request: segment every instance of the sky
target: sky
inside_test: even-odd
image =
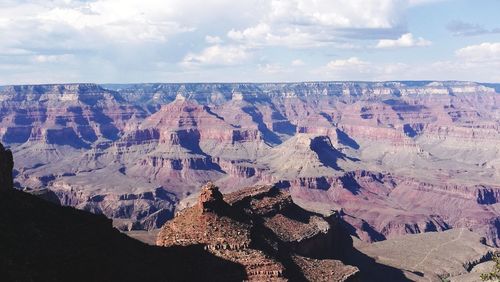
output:
[[[459,80],[500,83],[500,0],[59,0],[0,0],[0,85],[83,82],[104,83],[176,82],[279,82],[341,80],[359,81],[414,80]]]

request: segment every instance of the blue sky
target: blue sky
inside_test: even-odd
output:
[[[496,0],[240,0],[51,0],[5,0],[0,3],[0,84],[84,82],[108,83],[163,82],[241,82],[327,80],[467,80],[486,82],[500,82],[500,1]]]

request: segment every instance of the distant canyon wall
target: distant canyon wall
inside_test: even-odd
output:
[[[0,92],[0,139],[15,155],[14,185],[20,189],[50,189],[56,193],[62,203],[108,216],[121,229],[150,229],[159,227],[174,215],[177,205],[185,206],[204,183],[212,180],[225,192],[262,184],[273,184],[291,191],[293,196],[313,210],[337,209],[351,226],[353,235],[367,241],[383,240],[404,234],[443,230],[465,226],[484,236],[491,245],[499,244],[500,146],[500,97],[496,86],[471,82],[401,82],[218,83],[108,85],[80,84],[5,86]]]

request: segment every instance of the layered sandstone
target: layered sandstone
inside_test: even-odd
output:
[[[366,241],[381,240],[418,232],[437,231],[466,226],[485,237],[490,245],[498,245],[498,199],[500,178],[499,97],[496,86],[469,82],[321,82],[246,84],[158,84],[101,86],[89,84],[22,86],[5,87],[0,95],[0,135],[16,156],[15,180],[17,188],[50,189],[57,194],[62,203],[106,215],[122,229],[151,229],[173,216],[177,203],[197,193],[202,182],[213,181],[226,192],[258,184],[275,184],[290,189],[297,201],[307,202],[308,208],[335,210],[353,227],[353,234]]]

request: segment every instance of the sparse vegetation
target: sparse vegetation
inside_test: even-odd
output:
[[[493,261],[495,262],[495,265],[491,272],[481,274],[481,276],[480,276],[483,281],[500,281],[500,253],[496,253],[493,257]]]

